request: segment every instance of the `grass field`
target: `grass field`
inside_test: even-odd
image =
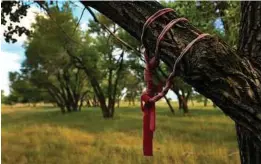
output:
[[[114,119],[104,120],[101,116],[101,111],[97,108],[86,108],[81,112],[73,113],[62,115],[58,109],[38,107],[37,108],[21,107],[2,107],[2,163],[5,164],[81,164],[142,164],[140,163],[157,164],[235,164],[240,163],[234,127],[234,123],[220,111],[211,107],[203,107],[198,105],[192,108],[189,116],[185,116],[181,113],[177,112],[173,117],[163,102],[157,110],[157,127],[154,139],[154,157],[143,157],[142,152],[142,113],[138,106],[132,107],[127,106],[116,109],[116,115]]]

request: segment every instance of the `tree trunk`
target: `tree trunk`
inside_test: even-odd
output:
[[[174,108],[172,106],[169,100],[165,95],[164,98],[167,103],[172,114],[175,114]]]
[[[132,97],[132,105],[135,106],[135,97]]]
[[[191,99],[191,103],[193,107],[194,105],[194,101],[191,97],[190,101]]]
[[[97,79],[93,73],[91,69],[90,69],[85,65],[83,63],[80,57],[74,56],[70,49],[66,49],[68,55],[75,61],[74,65],[75,63],[75,68],[76,67],[80,69],[84,69],[83,70],[89,79],[89,81],[99,102],[100,107],[102,111],[103,117],[106,118],[110,118],[112,115],[110,109],[110,105],[112,101],[111,102],[111,98],[109,95],[109,99],[108,106],[106,104],[106,99],[103,91],[100,85],[100,84]],[[112,90],[107,89],[109,90],[108,92],[110,96],[111,91]],[[78,63],[83,66],[81,66],[77,65],[76,63]],[[109,88],[111,89],[111,87]]]
[[[241,163],[242,164],[260,164],[261,160],[261,151],[260,147],[255,143],[259,142],[258,138],[250,131],[242,126],[238,124],[236,124],[237,137],[239,148]]]
[[[102,110],[103,117],[105,118],[109,118],[111,117],[111,113],[109,108],[109,104],[107,107],[105,97],[99,83],[98,82],[93,76],[93,75],[86,67],[84,70],[88,77],[89,77],[90,81],[90,82],[95,93],[99,101],[101,110]]]
[[[182,95],[181,98],[182,106],[184,114],[185,114],[189,113],[188,106],[187,102],[188,104],[188,102],[186,98]]]
[[[91,107],[91,104],[89,99],[86,100],[86,105],[87,107]]]
[[[194,87],[200,93],[210,99],[235,121],[239,124],[250,130],[258,139],[257,144],[261,145],[261,73],[255,68],[260,66],[251,63],[251,61],[245,58],[242,58],[225,43],[216,37],[207,37],[194,44],[192,48],[186,54],[178,65],[176,75],[180,76],[184,81]],[[164,8],[161,4],[155,1],[131,1],[113,2],[115,1],[104,2],[82,1],[81,3],[85,6],[89,5],[102,13],[123,28],[133,36],[139,40],[141,36],[143,24],[145,23],[146,19],[160,9]],[[195,31],[202,33],[189,23],[181,22],[171,28],[174,36],[170,35],[166,35],[165,39],[160,44],[160,58],[171,70],[174,63],[181,52],[189,43],[197,37]],[[163,15],[160,19],[156,19],[146,31],[144,37],[144,45],[148,51],[148,55],[151,56],[155,50],[156,39],[168,22],[178,17],[177,13],[174,12]]]
[[[172,88],[173,92],[176,94],[178,101],[178,108],[181,112],[182,107],[183,109],[182,99],[181,94],[180,96],[179,90],[178,90]]]
[[[104,105],[100,106],[102,110],[103,117],[106,118],[111,118],[111,114],[110,109],[106,106],[102,106]]]
[[[260,70],[261,60],[261,6],[261,2],[241,2],[241,14],[240,37],[239,41],[238,52],[241,53],[243,58],[245,57],[250,59],[253,64]],[[261,164],[261,150],[258,144],[259,140],[255,135],[255,134],[240,124],[236,123],[236,129],[240,155],[241,163],[244,164]]]
[[[180,112],[183,108],[182,98],[181,95],[176,96],[178,97],[178,102]]]
[[[113,107],[112,105],[110,110],[111,112],[110,117],[113,118],[114,117],[115,109],[115,104],[113,104]]]
[[[184,110],[184,114],[189,113],[188,106],[189,99],[191,95],[191,92],[193,92],[188,90],[187,93],[186,97],[184,93],[185,100],[185,104],[187,105],[183,105],[184,109],[182,110]]]
[[[248,58],[254,66],[259,72],[260,74],[261,68],[261,2],[241,2],[241,19],[239,44],[238,48],[238,52],[241,56],[243,58]]]
[[[52,88],[52,89],[47,87],[48,92],[55,101],[56,102],[56,106],[58,106],[61,110],[62,113],[65,113],[66,111],[64,107],[65,106],[64,103],[63,103],[59,93],[59,91],[55,90],[57,91],[52,90],[56,88]]]
[[[99,106],[95,95],[93,97],[93,106],[95,107]]]
[[[64,114],[66,111],[62,105],[60,108],[62,113]]]
[[[206,107],[208,102],[208,100],[205,96],[204,101],[204,107]]]

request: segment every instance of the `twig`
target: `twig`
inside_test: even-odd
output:
[[[95,22],[99,23],[102,27],[114,37],[126,47],[129,48],[129,49],[134,51],[140,54],[141,52],[137,50],[121,39],[112,32],[111,32],[109,28],[100,22],[99,21],[92,10],[88,7],[86,7],[86,8],[92,16]]]
[[[76,41],[68,35],[60,25],[60,24],[57,23],[55,19],[54,19],[49,11],[49,7],[47,5],[46,7],[43,5],[47,3],[39,1],[34,1],[38,4],[39,4],[39,6],[45,10],[52,21],[56,22],[55,23],[65,35],[67,38],[75,43],[80,45],[83,46],[82,44],[77,41]]]
[[[86,8],[85,7],[82,11],[79,21],[78,21],[74,30],[73,34],[73,36],[82,18],[84,12]]]

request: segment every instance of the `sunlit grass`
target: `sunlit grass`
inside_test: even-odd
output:
[[[116,115],[114,119],[104,120],[101,116],[101,112],[99,108],[86,108],[81,112],[62,115],[58,109],[36,107],[38,108],[26,107],[3,107],[2,112],[2,163],[13,164],[25,163],[40,164],[46,163],[51,164],[84,163],[97,164],[101,163],[110,164],[125,163],[134,164],[143,163],[168,164],[172,163],[201,164],[234,164],[239,163],[239,158],[234,127],[234,123],[220,111],[211,107],[203,107],[198,105],[192,108],[190,115],[186,116],[176,110],[176,116],[172,115],[164,103],[159,103],[157,111],[157,127],[154,139],[154,157],[143,157],[142,152],[142,114],[138,106],[133,107],[126,104],[122,107],[116,110]]]

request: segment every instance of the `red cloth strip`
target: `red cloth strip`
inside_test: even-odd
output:
[[[141,108],[143,112],[143,152],[145,156],[152,156],[153,154],[152,149],[153,151],[152,139],[153,141],[153,134],[155,130],[155,103],[152,103],[148,101],[155,95],[157,88],[154,84],[153,81],[152,74],[153,68],[157,68],[156,67],[155,61],[152,68],[149,61],[150,61],[145,50],[145,55],[144,53],[146,63],[146,67],[144,71],[144,78],[147,87],[145,93],[144,91],[141,97]]]
[[[143,152],[145,156],[153,156],[153,134],[155,130],[156,115],[155,112],[155,102],[162,98],[168,91],[171,86],[171,81],[175,74],[177,64],[191,47],[192,47],[195,42],[210,34],[201,34],[195,39],[185,47],[185,48],[177,59],[174,64],[172,73],[167,77],[165,88],[164,86],[163,90],[161,84],[157,86],[153,82],[153,71],[159,64],[159,59],[158,54],[160,41],[164,39],[165,34],[177,23],[180,21],[189,21],[184,18],[177,18],[168,23],[164,28],[160,34],[157,39],[154,57],[150,60],[145,49],[144,57],[145,56],[146,67],[144,71],[144,79],[146,83],[146,91],[142,93],[141,98],[141,109],[143,112]],[[143,27],[141,37],[141,43],[143,43],[143,36],[146,28],[156,19],[164,14],[175,10],[168,8],[160,10],[148,18]],[[197,31],[193,33],[198,35]]]
[[[149,104],[147,103],[143,106],[142,104],[143,114],[143,152],[145,156],[152,156],[153,154],[153,135],[155,128],[155,121],[153,121],[153,114],[155,117],[155,103],[151,103]],[[142,101],[147,98],[151,98],[145,94],[143,94],[141,98]]]
[[[158,11],[149,17],[146,21],[143,26],[141,37],[141,43],[143,43],[143,38],[145,30],[149,25],[159,17],[169,12],[174,11],[173,9],[169,8],[165,8],[163,9]]]

